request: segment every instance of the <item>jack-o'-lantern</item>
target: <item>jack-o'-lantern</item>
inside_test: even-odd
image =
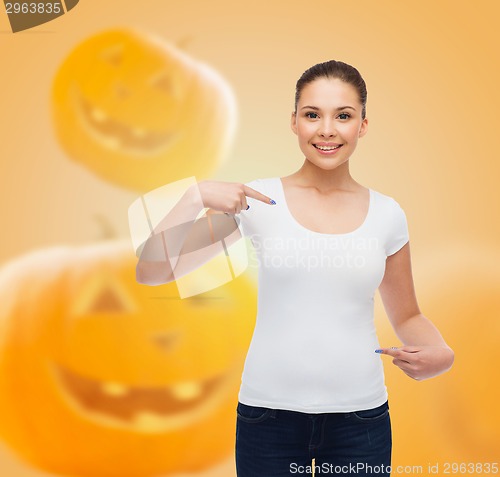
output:
[[[185,299],[179,299],[175,282],[153,287],[137,283],[135,276],[136,259],[129,241],[110,240],[78,247],[57,247],[32,253],[6,264],[0,272],[0,434],[13,450],[33,465],[46,471],[80,477],[101,475],[121,477],[142,477],[179,472],[193,472],[207,469],[231,455],[234,447],[237,394],[244,359],[254,325],[256,295],[254,283],[243,275],[213,290]]]
[[[415,275],[415,286],[421,312],[435,324],[455,354],[454,364],[447,373],[422,381],[412,380],[392,363],[392,357],[383,356],[392,415],[394,444],[393,465],[423,465],[423,472],[418,475],[453,473],[483,473],[469,467],[465,470],[464,463],[495,462],[498,458],[498,443],[500,439],[500,414],[495,411],[500,395],[494,377],[498,375],[497,367],[500,357],[498,344],[500,337],[500,275],[497,265],[500,261],[500,252],[477,244],[457,245],[450,244],[447,248],[418,258],[418,271]],[[390,327],[388,319],[380,320],[379,342],[383,348],[401,344]],[[450,466],[446,473],[446,464],[463,465],[454,469]]]
[[[53,122],[58,140],[70,158],[82,164],[111,183],[139,191],[146,191],[188,176],[196,176],[199,180],[208,177],[225,159],[235,131],[237,119],[236,102],[230,86],[213,68],[192,58],[164,39],[136,29],[121,28],[104,31],[87,39],[75,47],[61,65],[56,73],[52,89]]]

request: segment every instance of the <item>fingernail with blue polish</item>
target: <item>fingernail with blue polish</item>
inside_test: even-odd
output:
[[[376,349],[375,352],[377,353],[381,353],[384,351],[381,349]]]
[[[246,209],[247,211],[250,207],[250,204],[249,206],[248,204]]]
[[[276,205],[276,202],[274,200],[270,199],[270,204],[275,205]]]

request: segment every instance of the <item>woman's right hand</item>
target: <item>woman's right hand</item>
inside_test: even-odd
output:
[[[248,205],[245,197],[250,197],[263,202],[272,206],[272,199],[261,193],[241,183],[220,181],[204,180],[197,184],[204,206],[211,209],[222,212],[232,214],[239,214],[242,210],[246,210]]]

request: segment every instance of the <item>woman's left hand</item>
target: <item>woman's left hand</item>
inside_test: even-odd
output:
[[[454,359],[454,352],[449,348],[444,346],[428,345],[414,346],[409,345],[396,348],[383,348],[375,352],[389,355],[393,357],[393,363],[401,369],[406,374],[410,377],[418,381],[424,380],[438,375],[446,371],[452,366]]]

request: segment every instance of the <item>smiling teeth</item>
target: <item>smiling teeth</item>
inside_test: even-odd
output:
[[[151,412],[147,412],[143,411],[135,414],[133,418],[133,422],[136,427],[145,432],[152,431],[159,431],[162,429],[164,421],[160,416],[156,414]]]
[[[120,148],[121,144],[121,139],[115,136],[109,136],[107,137],[101,138],[101,141],[110,149],[116,150]]]
[[[128,388],[125,386],[119,383],[111,382],[105,382],[101,384],[101,389],[103,393],[108,395],[117,397],[121,396],[125,396],[128,392]]]
[[[146,136],[147,133],[146,132],[144,129],[134,128],[132,131],[133,135],[138,138],[142,138]]]
[[[341,147],[341,145],[332,147],[321,146],[315,145],[316,148],[323,150],[331,150],[336,149]]]
[[[202,391],[201,386],[195,382],[185,382],[172,385],[167,387],[177,400],[190,400],[199,396]],[[116,382],[105,382],[101,384],[101,390],[104,394],[115,397],[122,397],[127,395],[129,391],[128,387]]]
[[[93,119],[97,122],[99,123],[103,123],[107,118],[107,116],[105,112],[97,108],[93,108],[90,114]]]
[[[170,390],[175,397],[180,400],[184,400],[193,399],[200,395],[202,391],[201,387],[198,383],[194,382],[187,382],[185,383],[181,383],[173,385]]]

